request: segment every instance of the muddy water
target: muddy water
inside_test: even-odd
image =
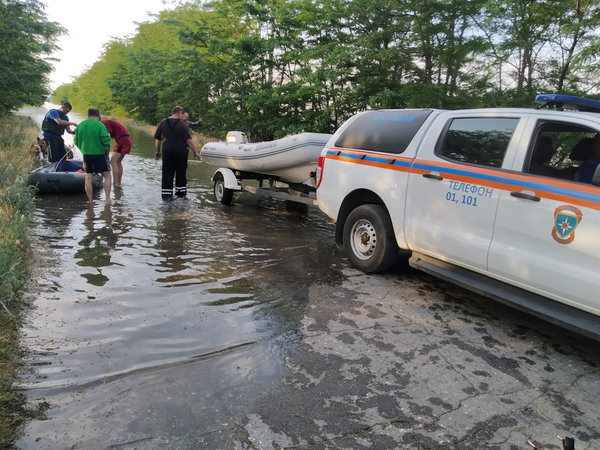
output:
[[[211,176],[215,168],[191,160],[188,169],[188,199],[163,202],[160,198],[160,163],[153,159],[153,141],[148,135],[131,130],[134,146],[131,154],[124,158],[123,187],[112,192],[112,204],[108,205],[100,192],[93,207],[88,207],[85,196],[46,196],[37,199],[31,236],[35,251],[30,289],[31,306],[21,335],[29,369],[19,381],[31,407],[46,411],[42,418],[28,422],[17,445],[22,448],[103,448],[153,436],[151,448],[160,443],[156,436],[185,435],[193,442],[189,436],[210,434],[210,430],[226,427],[238,408],[278,381],[283,369],[282,357],[295,345],[298,322],[303,317],[310,285],[331,281],[337,276],[333,228],[316,207],[303,211],[289,211],[283,202],[245,194],[228,208],[213,201]],[[41,118],[39,110],[26,113]],[[70,114],[76,122],[83,118]]]

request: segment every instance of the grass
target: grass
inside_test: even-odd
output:
[[[27,239],[27,230],[34,208],[34,190],[27,185],[27,176],[33,165],[30,150],[31,144],[35,143],[39,132],[37,125],[28,117],[10,115],[0,119],[0,448],[9,448],[15,440],[18,427],[26,417],[23,398],[13,388],[19,359],[18,333],[21,323],[23,309],[20,295],[23,291],[28,274],[27,265],[29,246]]]

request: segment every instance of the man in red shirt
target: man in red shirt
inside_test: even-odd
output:
[[[111,138],[115,140],[115,145],[113,149],[113,153],[110,160],[113,176],[113,183],[115,187],[120,187],[123,173],[122,160],[126,154],[130,153],[132,142],[128,130],[120,123],[111,119],[102,119],[101,121],[107,129]]]

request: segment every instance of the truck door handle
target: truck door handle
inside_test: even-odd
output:
[[[541,198],[535,195],[525,193],[521,192],[511,192],[510,195],[514,197],[532,201],[536,202],[540,202]]]
[[[436,174],[429,172],[431,173],[424,173],[422,176],[426,178],[438,180],[443,180],[443,177],[437,174]]]

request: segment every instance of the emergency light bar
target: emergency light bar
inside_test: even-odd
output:
[[[541,107],[546,106],[550,108],[555,108],[560,111],[564,109],[591,112],[600,112],[600,101],[587,98],[558,94],[542,94],[536,96],[535,101]]]

